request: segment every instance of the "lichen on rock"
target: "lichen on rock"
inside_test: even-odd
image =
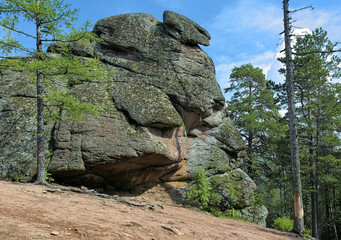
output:
[[[71,122],[62,117],[68,112],[62,111],[60,122],[46,122],[47,141],[46,146],[52,153],[47,167],[57,181],[72,184],[80,184],[93,187],[111,186],[117,189],[131,189],[166,182],[172,186],[172,181],[181,181],[185,184],[173,184],[183,189],[191,178],[191,172],[198,167],[203,167],[208,176],[216,185],[217,192],[222,198],[221,205],[223,210],[235,208],[244,216],[257,215],[261,222],[266,219],[265,211],[255,211],[253,193],[256,187],[253,181],[240,169],[245,155],[245,144],[230,118],[226,114],[224,97],[215,77],[215,69],[211,58],[197,44],[208,46],[211,37],[205,29],[186,17],[170,11],[165,11],[163,22],[146,13],[121,14],[97,21],[93,31],[102,40],[84,48],[76,44],[69,44],[70,51],[81,57],[96,57],[102,62],[104,71],[110,74],[109,81],[97,82],[80,81],[76,84],[68,84],[67,79],[58,78],[60,89],[68,89],[70,95],[84,102],[102,106],[98,116],[87,115],[82,122]],[[13,172],[20,172],[29,180],[34,176],[35,140],[35,87],[24,74],[8,69],[0,69],[0,138],[6,141],[1,141],[0,164],[0,178],[8,178]],[[48,48],[58,57],[58,44]]]
[[[184,16],[174,12],[170,11],[165,11],[163,15],[163,19],[165,24],[165,28],[168,33],[175,38],[185,43],[200,44],[207,46],[209,45],[209,41],[211,38],[210,34],[203,28],[198,24]]]

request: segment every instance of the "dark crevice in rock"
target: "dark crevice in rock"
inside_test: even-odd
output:
[[[3,113],[8,112],[12,112],[16,110],[12,108],[9,106],[4,106],[1,111],[1,112],[5,112]]]
[[[28,95],[22,94],[16,94],[14,95],[9,96],[12,97],[17,97],[32,98],[37,98],[37,96]]]
[[[137,128],[139,125],[134,119],[130,117],[129,112],[124,109],[119,109],[119,110],[125,117],[130,126],[135,127],[133,128]]]
[[[185,105],[179,100],[177,95],[171,94],[167,94],[168,98],[169,96],[170,101],[174,107],[183,119],[183,109],[189,112],[201,113],[200,112],[200,110],[193,108],[191,108]]]
[[[58,123],[56,121],[53,125],[53,126],[51,130],[51,136],[49,140],[48,141],[48,149],[53,155],[53,153],[56,149],[56,139],[57,127]],[[52,155],[51,158],[49,159],[52,159]]]
[[[113,55],[118,58],[122,58],[128,60],[139,61],[140,59],[139,54],[140,56],[139,50],[133,47],[126,47],[117,45],[109,44],[103,44],[102,42],[101,47],[104,49],[100,49],[105,53],[106,52],[110,52],[111,55]]]
[[[139,74],[143,75],[140,73],[135,72],[133,69],[132,69],[128,67],[121,64],[115,63],[112,62],[104,58],[100,58],[100,60],[104,63],[109,65],[112,66],[126,70],[135,74]]]
[[[188,42],[187,41],[184,45],[191,48],[197,49],[201,49],[199,45],[196,43]]]
[[[212,100],[216,103],[213,105],[213,110],[215,111],[219,111],[224,109],[225,105],[225,101],[223,99],[223,101],[220,99],[214,99]],[[227,112],[226,115],[227,117]]]
[[[50,138],[48,148],[55,151],[48,169],[58,181],[70,184],[97,187],[113,186],[118,189],[130,189],[143,185],[151,186],[162,181],[172,182],[190,180],[192,170],[199,165],[219,180],[219,193],[227,204],[223,209],[240,209],[240,205],[234,206],[226,194],[230,189],[226,185],[238,188],[243,188],[253,182],[248,180],[240,187],[240,181],[231,181],[230,170],[242,178],[248,176],[240,170],[236,171],[245,156],[245,144],[232,122],[226,117],[224,97],[216,80],[213,60],[198,45],[209,45],[210,36],[207,31],[191,20],[177,13],[165,11],[163,23],[146,13],[124,14],[103,19],[97,22],[94,30],[102,40],[100,43],[84,46],[70,43],[69,48],[78,56],[97,57],[102,61],[103,70],[112,76],[107,82],[85,85],[72,85],[72,94],[86,102],[106,106],[108,111],[100,110],[100,116],[87,115],[84,121],[75,124],[61,119],[58,123],[46,125],[47,138]],[[4,89],[1,98],[0,123],[0,148],[4,153],[0,152],[0,176],[8,175],[8,171],[20,170],[29,160],[34,158],[35,120],[34,88],[21,83],[28,77],[24,74],[1,68]],[[239,196],[238,201],[245,202],[244,196]],[[22,114],[27,108],[27,115]],[[62,85],[60,89],[67,87]]]
[[[239,158],[236,156],[238,156],[238,152],[236,152],[236,151],[229,148],[224,144],[222,143],[218,140],[217,141],[220,149],[222,150],[232,158],[235,159]],[[206,142],[207,144],[212,146],[213,147],[217,147],[217,144],[212,143],[208,142]]]
[[[115,163],[111,164],[102,164],[96,167],[88,166],[88,171],[82,171],[54,172],[54,176],[58,179],[63,179],[67,182],[73,179],[77,179],[83,175],[89,174],[98,176],[102,178],[106,179],[106,184],[110,185],[114,185],[117,187],[123,186],[128,184],[132,187],[136,185],[136,183],[130,182],[129,176],[133,178],[130,180],[136,179],[140,181],[139,178],[141,174],[146,178],[150,177],[149,175],[144,173],[153,172],[157,175],[157,177],[151,178],[156,179],[166,174],[179,168],[178,164],[166,159],[165,156],[156,154],[154,155],[146,155],[141,157],[131,158],[127,160],[126,159],[122,159]],[[124,185],[120,179],[124,179]],[[84,182],[80,182],[77,184],[85,184]],[[66,179],[71,177],[72,179]],[[117,181],[113,181],[114,178]]]
[[[162,130],[166,130],[174,128],[172,127],[174,126],[165,125],[164,123],[160,122],[155,122],[151,124],[148,124],[148,126],[157,128]]]
[[[117,107],[117,104],[115,103],[115,99],[113,99],[113,103],[114,103],[116,109],[121,113],[122,113],[122,114],[131,127],[135,128],[136,129],[137,129],[139,125],[138,122],[131,117],[128,111],[123,108]]]
[[[147,56],[148,55],[144,53],[133,47],[127,47],[119,45],[111,44],[112,45],[106,44],[101,44],[99,49],[97,49],[98,52],[102,52],[103,56],[116,57],[114,58],[129,60],[129,61],[140,62],[146,61],[151,62],[158,62],[157,60]],[[107,63],[111,65],[115,65],[111,62],[106,61],[106,63]],[[101,59],[102,61],[104,60],[105,62],[105,59]]]
[[[198,26],[195,26],[196,29],[202,34],[209,38],[210,38],[210,35],[206,32],[208,31],[206,31],[202,28]]]
[[[167,35],[176,40],[179,38],[180,34],[179,28],[178,30],[176,27],[177,26],[167,23],[162,24],[164,25],[164,29],[166,30]]]

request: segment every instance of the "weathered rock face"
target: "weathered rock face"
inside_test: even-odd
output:
[[[99,44],[85,47],[75,44],[69,45],[74,54],[85,57],[97,57],[102,61],[105,68],[112,73],[112,79],[105,83],[84,82],[70,87],[70,93],[83,101],[105,106],[98,117],[88,116],[84,121],[77,123],[65,121],[47,123],[46,128],[48,133],[46,146],[52,153],[49,158],[48,169],[59,181],[96,187],[109,184],[119,189],[129,189],[143,184],[155,182],[186,181],[190,180],[190,172],[202,166],[211,178],[228,186],[220,192],[223,197],[222,207],[226,209],[232,208],[245,209],[251,206],[254,202],[252,195],[256,187],[254,183],[245,173],[238,169],[242,164],[245,153],[243,140],[224,110],[225,101],[220,88],[216,80],[213,62],[197,44],[209,45],[210,36],[207,31],[191,20],[174,12],[165,11],[163,23],[149,14],[141,13],[117,15],[97,21],[94,31],[102,40]],[[2,69],[0,83],[0,137],[1,141],[0,164],[0,177],[5,178],[14,173],[19,173],[29,179],[33,177],[35,170],[35,88],[22,73]],[[231,183],[240,194],[233,194],[229,191]],[[66,81],[60,78],[59,85],[66,87]]]

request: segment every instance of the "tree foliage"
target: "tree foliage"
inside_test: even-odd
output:
[[[273,222],[272,227],[275,229],[288,232],[292,231],[293,227],[293,220],[286,216],[282,217],[280,217],[275,219]]]
[[[75,119],[81,119],[81,113],[97,113],[98,106],[78,102],[76,98],[68,95],[69,88],[73,85],[79,84],[85,81],[105,79],[105,73],[98,59],[78,57],[74,56],[68,45],[77,43],[86,47],[99,40],[95,34],[86,31],[90,26],[89,21],[85,22],[83,26],[79,28],[74,28],[74,22],[77,20],[79,9],[70,9],[71,5],[62,0],[2,0],[0,3],[0,25],[6,34],[0,40],[0,57],[4,59],[0,63],[2,68],[7,68],[12,70],[24,72],[28,77],[35,80],[37,84],[37,92],[36,92],[37,104],[37,183],[41,183],[46,184],[45,175],[44,122],[44,112],[47,105],[50,109],[54,118],[60,117],[63,111],[69,116]],[[48,47],[52,44],[58,44],[58,54],[50,53]],[[18,54],[25,57],[14,57],[13,54]],[[63,78],[67,80],[67,84],[63,84]]]
[[[306,230],[305,232],[314,231],[314,213],[318,219],[317,233],[321,239],[334,239],[340,235],[341,217],[340,197],[341,193],[341,148],[341,124],[341,92],[340,83],[333,81],[340,78],[340,60],[333,50],[337,45],[329,40],[325,30],[318,28],[310,34],[298,37],[293,49],[294,98],[296,103],[296,111],[298,142],[300,151],[302,187],[302,195],[305,211],[304,221]],[[244,137],[248,150],[246,165],[251,171],[251,176],[256,180],[258,187],[258,192],[262,194],[263,201],[269,210],[267,224],[271,227],[274,221],[283,226],[282,221],[289,222],[283,216],[294,218],[294,209],[292,204],[291,163],[288,122],[288,115],[278,116],[278,109],[289,102],[286,93],[287,84],[275,84],[271,81],[266,81],[260,70],[248,64],[233,68],[230,78],[231,86],[224,91],[233,93],[231,99],[227,101],[229,113]],[[314,200],[318,207],[314,209],[313,204]],[[285,74],[286,70],[279,71]],[[277,97],[273,96],[274,91]]]
[[[186,193],[186,197],[189,201],[189,202],[198,207],[202,209],[207,209],[211,199],[212,195],[212,188],[210,183],[207,177],[204,169],[200,168],[197,169],[197,170],[192,173],[193,182],[189,189]]]
[[[273,93],[269,86],[271,82],[266,80],[265,76],[260,68],[256,68],[249,64],[245,64],[239,67],[234,67],[230,76],[230,87],[225,89],[225,92],[233,92],[231,99],[227,101],[227,108],[231,118],[241,133],[247,145],[246,168],[248,174],[259,184],[261,176],[266,171],[271,169],[266,159],[268,156],[270,159],[273,153],[267,150],[272,148],[273,140],[283,128],[279,123],[280,116],[279,111],[279,107],[276,103]]]
[[[300,145],[302,146],[301,157],[305,167],[302,171],[305,177],[304,182],[306,191],[311,195],[307,200],[311,206],[311,211],[308,215],[312,220],[310,225],[312,229],[312,235],[317,238],[324,235],[319,233],[321,215],[320,204],[320,188],[327,187],[331,182],[325,176],[330,176],[328,168],[333,167],[336,174],[340,174],[340,160],[335,157],[341,144],[340,133],[341,126],[340,95],[340,84],[332,81],[340,76],[340,59],[332,50],[338,45],[330,41],[327,36],[327,32],[321,28],[317,28],[312,33],[298,38],[294,48],[296,55],[294,61],[295,87],[297,102],[299,102],[298,110],[299,116],[298,121],[300,141]],[[332,158],[333,165],[329,162]]]

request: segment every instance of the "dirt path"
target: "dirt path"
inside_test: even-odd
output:
[[[58,240],[79,239],[99,240],[128,239],[153,239],[157,240],[168,239],[198,239],[261,240],[303,239],[293,234],[280,232],[253,224],[226,219],[221,219],[188,209],[173,203],[165,196],[152,199],[158,203],[164,205],[165,209],[158,208],[151,210],[147,207],[133,207],[126,204],[120,203],[115,200],[66,191],[67,192],[47,192],[46,187],[29,184],[19,184],[0,181],[0,240],[23,240],[54,239]],[[150,192],[149,198],[154,193]]]

